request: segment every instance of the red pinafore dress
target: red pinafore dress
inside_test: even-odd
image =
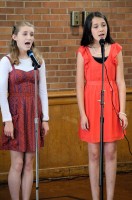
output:
[[[8,98],[9,106],[12,117],[12,119],[14,127],[14,139],[10,139],[12,138],[6,136],[3,130],[2,137],[2,150],[12,150],[20,152],[35,152],[36,146],[34,118],[35,118],[35,85],[34,70],[29,71],[27,72],[17,69],[16,70],[13,64],[12,66],[12,70],[9,74],[8,85],[8,91],[9,95]],[[42,125],[42,111],[41,102],[38,94],[38,96],[38,127],[38,139],[39,147],[43,147],[44,145],[44,133],[41,129]],[[37,80],[39,84],[39,72],[37,69]]]

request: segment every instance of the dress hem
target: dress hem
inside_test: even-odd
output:
[[[119,138],[120,137],[116,138],[114,138],[108,139],[108,137],[106,142],[104,139],[104,143],[105,143],[109,142],[107,143],[112,142],[118,141],[124,139],[125,133],[124,135]],[[99,140],[95,141],[90,141],[92,140],[89,141],[88,139],[81,137],[80,136],[80,140],[88,143],[100,143],[100,141]]]

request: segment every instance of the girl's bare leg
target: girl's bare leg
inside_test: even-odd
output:
[[[19,200],[19,196],[21,183],[21,176],[23,165],[23,153],[14,151],[10,151],[11,157],[11,165],[8,177],[8,182],[11,198],[13,200]]]
[[[33,182],[33,163],[35,154],[33,153],[25,153],[24,163],[22,177],[22,199],[25,200],[29,200],[30,198],[32,188]]]
[[[116,142],[113,142],[109,143],[105,143],[104,148],[105,163],[105,167],[106,181],[106,188],[107,196],[107,200],[113,200],[114,198],[114,193],[116,177],[117,161],[117,144]]]
[[[88,145],[89,162],[89,172],[90,180],[92,195],[92,199],[95,200],[99,200],[99,153],[100,149],[99,147],[99,143],[96,144],[90,143]]]

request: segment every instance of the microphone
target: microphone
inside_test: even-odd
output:
[[[40,68],[40,65],[36,59],[32,51],[33,50],[29,50],[28,49],[27,54],[31,59],[33,63],[33,66],[36,68],[34,69]]]
[[[104,55],[105,47],[104,49],[105,41],[104,39],[100,39],[99,42],[101,46],[101,50],[103,60],[104,59]]]
[[[105,39],[100,39],[99,42],[101,46],[104,46],[105,42]]]

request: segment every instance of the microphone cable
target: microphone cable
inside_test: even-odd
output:
[[[112,101],[112,105],[114,109],[116,114],[119,119],[120,120],[123,122],[123,120],[121,120],[119,116],[116,109],[114,104],[113,101],[113,89],[111,84],[109,78],[107,71],[107,68],[105,64],[104,63],[106,74],[107,79],[112,91],[112,95],[111,99]],[[123,133],[128,145],[129,152],[132,157],[132,153],[130,143],[125,133],[124,134],[124,129],[122,128],[123,129]]]

